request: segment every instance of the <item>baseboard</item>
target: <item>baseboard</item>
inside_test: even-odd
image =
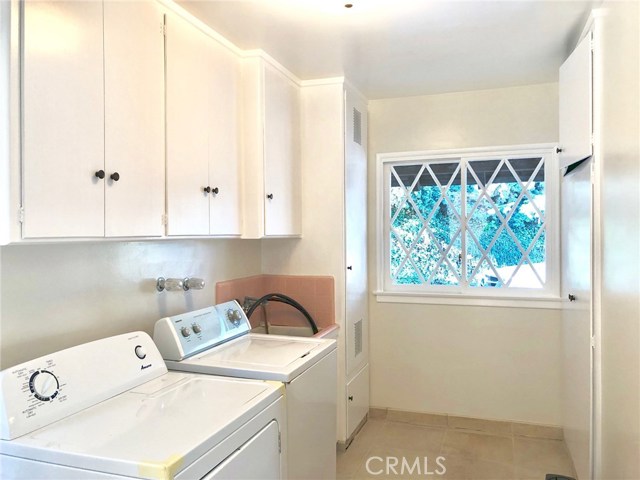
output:
[[[497,435],[512,436],[518,436],[559,440],[563,439],[563,430],[561,426],[539,424],[516,421],[509,421],[470,417],[449,414],[437,413],[414,412],[376,407],[371,407],[369,411],[369,418],[424,426],[443,427],[482,432]]]

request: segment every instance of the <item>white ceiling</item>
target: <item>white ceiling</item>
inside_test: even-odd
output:
[[[242,49],[263,49],[303,80],[344,75],[370,99],[385,98],[504,87],[557,81],[559,67],[587,18],[589,12],[602,0],[516,0],[506,1],[481,0],[469,1],[447,0],[350,0],[354,8],[346,9],[342,0],[178,0],[181,5]]]

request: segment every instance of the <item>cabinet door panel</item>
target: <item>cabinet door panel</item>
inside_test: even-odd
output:
[[[209,40],[210,78],[208,82],[211,93],[211,122],[209,156],[209,180],[212,188],[218,188],[219,193],[211,195],[210,206],[210,235],[237,235],[241,234],[240,197],[239,119],[239,88],[241,80],[239,61],[234,54],[214,40]]]
[[[162,236],[164,228],[161,221],[164,209],[164,38],[162,33],[163,15],[157,3],[149,1],[125,2],[106,1],[104,6],[105,68],[105,149],[106,193],[105,228],[107,236]],[[115,171],[121,178],[116,182],[109,178]]]
[[[202,191],[208,184],[208,165],[209,135],[211,118],[206,59],[208,54],[208,36],[176,15],[167,13],[166,56],[167,146],[167,191],[168,235],[209,235],[209,196]]]
[[[264,85],[265,109],[264,141],[265,167],[265,195],[273,195],[273,199],[265,198],[265,236],[291,235],[301,234],[300,222],[300,156],[299,133],[299,92],[297,86],[270,65],[265,65]]]
[[[346,273],[346,339],[347,343],[346,370],[348,376],[368,361],[368,325],[367,258],[367,214],[367,152],[366,148],[367,132],[367,106],[365,102],[347,89],[345,96],[345,241],[347,268]]]
[[[560,68],[559,75],[559,134],[561,150],[560,157],[560,166],[565,167],[577,161],[582,160],[592,155],[592,59],[591,42],[592,36],[590,32],[580,43]]]
[[[23,204],[25,211],[24,238],[104,236],[104,181],[94,176],[95,172],[104,169],[103,42],[103,11],[101,2],[24,2],[23,107]]]

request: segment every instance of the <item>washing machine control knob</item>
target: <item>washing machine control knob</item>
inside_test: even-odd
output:
[[[29,386],[30,390],[37,399],[43,401],[51,401],[58,395],[59,389],[59,383],[57,377],[52,373],[46,370],[39,370],[32,374],[29,381]]]
[[[186,326],[181,328],[181,332],[182,336],[186,338],[190,336],[191,334],[191,330],[187,327]]]
[[[227,318],[233,325],[237,327],[239,325],[242,318],[241,313],[236,309],[228,309],[226,313],[227,317]]]
[[[191,327],[194,333],[198,334],[201,333],[202,329],[200,325],[196,323],[193,323]]]

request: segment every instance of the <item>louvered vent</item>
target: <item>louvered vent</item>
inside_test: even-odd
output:
[[[362,353],[362,331],[363,321],[362,319],[354,323],[354,331],[355,353],[355,357]]]
[[[355,108],[353,110],[353,128],[354,132],[353,137],[353,141],[361,146],[362,144],[362,113]]]

